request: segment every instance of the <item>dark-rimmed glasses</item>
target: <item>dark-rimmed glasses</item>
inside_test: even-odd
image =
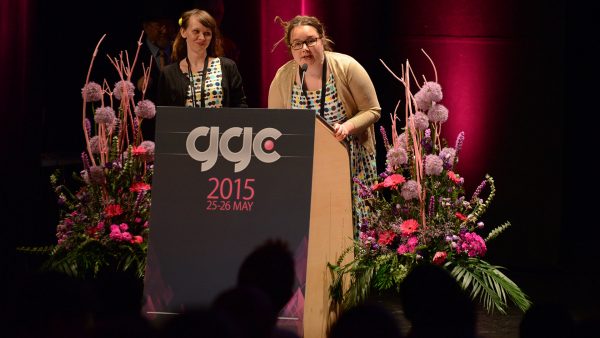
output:
[[[302,49],[304,44],[306,44],[307,47],[311,47],[315,46],[319,38],[311,37],[309,37],[309,38],[303,41],[295,41],[291,43],[290,47],[294,50],[298,50]]]

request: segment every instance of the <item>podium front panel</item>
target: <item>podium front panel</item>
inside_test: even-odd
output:
[[[254,249],[268,239],[281,239],[287,241],[292,250],[305,252],[309,229],[314,142],[314,112],[306,110],[247,109],[233,108],[215,109],[172,107],[157,107],[155,165],[152,186],[152,198],[148,255],[144,292],[144,311],[149,314],[180,313],[190,308],[209,305],[220,292],[235,286],[238,269],[245,257]],[[298,281],[302,286],[306,281]]]

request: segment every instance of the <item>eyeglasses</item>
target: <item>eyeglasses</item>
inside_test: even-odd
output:
[[[302,49],[304,44],[306,44],[307,47],[311,47],[315,46],[319,38],[311,37],[303,41],[295,41],[291,43],[290,47],[294,50],[298,50]]]

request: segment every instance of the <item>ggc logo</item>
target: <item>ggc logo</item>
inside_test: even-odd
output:
[[[201,126],[194,129],[189,133],[186,142],[186,148],[189,155],[196,161],[202,162],[201,167],[202,172],[210,170],[215,164],[218,158],[219,152],[227,160],[234,163],[234,172],[239,172],[245,169],[250,162],[253,152],[257,159],[264,163],[272,163],[276,161],[281,157],[276,151],[266,152],[272,150],[274,146],[273,140],[278,139],[282,134],[279,130],[272,128],[266,128],[261,130],[253,137],[252,127],[234,127],[227,129],[219,138],[219,127],[216,126],[210,127]],[[196,144],[197,139],[209,135],[209,145],[205,151],[201,151],[197,149]],[[231,151],[229,147],[230,139],[242,137],[242,146],[240,150],[236,152]]]

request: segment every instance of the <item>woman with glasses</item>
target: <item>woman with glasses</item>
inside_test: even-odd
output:
[[[333,127],[337,140],[346,140],[350,148],[351,162],[351,175],[368,185],[376,179],[377,175],[375,149],[374,123],[379,120],[381,110],[373,84],[365,69],[351,56],[333,52],[330,46],[331,41],[325,33],[324,26],[317,18],[309,16],[297,16],[287,22],[276,18],[283,27],[285,32],[281,41],[285,41],[293,58],[278,70],[270,86],[268,101],[268,108],[312,109]],[[353,212],[354,224],[359,227],[362,219],[368,212],[368,207],[358,198],[359,188],[358,183],[353,183]]]
[[[242,83],[242,78],[234,61],[223,56],[216,20],[208,12],[198,9],[193,9],[183,13],[179,21],[180,29],[173,46],[172,61],[175,62],[163,68],[159,79],[157,105],[219,108],[224,107],[247,107],[246,98]]]

